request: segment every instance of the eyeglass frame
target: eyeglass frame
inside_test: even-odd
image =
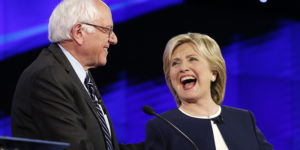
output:
[[[98,25],[87,23],[82,22],[81,24],[89,25],[95,27],[99,28],[104,30],[104,33],[107,33],[108,31],[108,37],[110,37],[113,31],[113,27],[106,27]]]

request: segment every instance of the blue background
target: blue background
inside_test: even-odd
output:
[[[117,28],[115,32],[119,37],[119,45],[111,48],[108,65],[98,71],[99,68],[93,71],[94,77],[98,81],[103,98],[113,122],[119,141],[125,143],[133,143],[143,141],[145,137],[145,124],[152,117],[142,113],[142,105],[150,105],[159,113],[163,112],[176,107],[175,101],[164,81],[161,59],[164,47],[168,39],[177,34],[190,31],[205,33],[215,38],[221,47],[226,63],[228,77],[224,105],[232,106],[251,110],[255,115],[258,126],[277,150],[299,150],[300,136],[300,113],[299,109],[300,69],[300,19],[291,12],[285,15],[279,14],[260,16],[262,9],[270,10],[268,4],[255,4],[245,10],[234,10],[242,13],[239,17],[227,10],[231,5],[215,3],[203,3],[210,8],[219,9],[216,13],[212,13],[206,9],[202,11],[191,6],[195,10],[186,14],[180,10],[188,10],[187,6],[190,1],[174,0],[112,0],[107,2],[112,11],[114,21]],[[59,0],[44,1],[36,0],[25,1],[9,0],[1,0],[0,5],[0,52],[1,80],[9,79],[8,76],[15,76],[13,84],[4,83],[1,88],[0,135],[5,136],[11,136],[9,111],[13,91],[20,72],[10,70],[23,70],[37,54],[39,49],[48,45],[47,35],[47,25],[50,14]],[[241,5],[231,4],[235,8],[239,8]],[[116,68],[111,71],[107,68]],[[33,57],[29,62],[28,57]],[[168,21],[171,24],[165,25]],[[274,7],[279,8],[274,3]],[[167,21],[163,21],[164,16]],[[8,88],[10,92],[5,92]]]

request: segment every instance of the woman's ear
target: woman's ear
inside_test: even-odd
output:
[[[76,24],[72,27],[71,32],[71,34],[73,41],[79,45],[82,45],[83,43],[83,33],[82,24]]]

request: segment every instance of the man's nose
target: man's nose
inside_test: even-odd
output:
[[[109,37],[109,43],[113,45],[116,45],[118,41],[118,40],[116,35],[113,31]]]

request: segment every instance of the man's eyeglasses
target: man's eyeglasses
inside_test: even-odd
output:
[[[110,28],[101,26],[88,23],[80,23],[83,24],[88,25],[96,27],[100,29],[103,29],[101,30],[105,33],[108,33],[108,37],[110,37],[111,33],[112,35],[113,29],[111,26]]]

